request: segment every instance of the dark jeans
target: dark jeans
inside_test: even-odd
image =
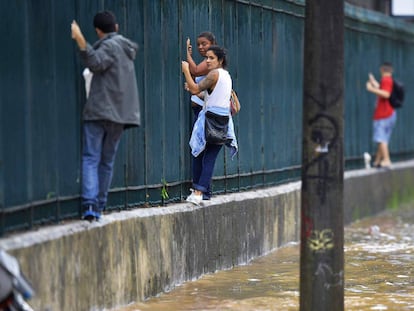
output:
[[[82,206],[92,205],[100,209],[104,209],[107,201],[108,191],[111,183],[113,172],[113,166],[116,153],[124,126],[119,124],[108,121],[94,121],[92,122],[85,122],[83,126],[84,133],[83,134],[82,172]]]
[[[194,126],[194,124],[197,119],[200,112],[203,108],[204,107],[199,105],[193,104],[192,107],[193,112],[194,116],[193,123],[192,125]]]
[[[213,174],[215,162],[220,151],[223,145],[206,144],[205,150],[198,156],[193,158],[193,185],[194,189],[201,191],[206,194],[210,194],[211,190],[211,181]]]

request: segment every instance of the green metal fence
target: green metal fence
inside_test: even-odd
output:
[[[187,194],[191,179],[189,140],[192,118],[188,94],[184,92],[180,62],[185,56],[185,41],[188,36],[194,42],[198,33],[207,30],[214,32],[220,44],[228,49],[231,74],[243,108],[235,120],[240,150],[234,161],[223,151],[215,168],[214,189],[216,193],[236,191],[283,183],[300,177],[301,147],[304,2],[288,0],[75,0],[16,0],[0,2],[3,19],[3,47],[1,51],[0,168],[0,234],[79,217],[81,133],[81,113],[85,98],[81,73],[83,69],[74,43],[70,36],[70,22],[76,18],[89,42],[97,40],[91,20],[97,11],[107,9],[114,11],[118,18],[121,33],[139,43],[140,49],[136,62],[136,69],[141,99],[143,123],[140,128],[127,131],[123,137],[117,157],[109,204],[112,209],[160,204],[163,182],[167,182],[169,201],[178,201]],[[345,55],[346,62],[345,129],[346,166],[350,168],[361,167],[363,151],[373,152],[371,120],[375,97],[364,90],[368,72],[378,73],[378,66],[385,59],[395,63],[396,75],[409,86],[414,82],[414,28],[410,24],[347,5]],[[395,159],[411,156],[414,150],[413,124],[409,116],[414,110],[411,104],[414,95],[408,86],[406,105],[398,116],[398,124],[390,147]]]

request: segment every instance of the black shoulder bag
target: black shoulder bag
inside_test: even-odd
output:
[[[229,120],[229,116],[224,116],[218,115],[210,111],[206,111],[205,116],[205,138],[207,143],[221,145],[225,144],[227,141],[228,126]]]

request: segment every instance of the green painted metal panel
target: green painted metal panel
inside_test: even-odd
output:
[[[4,24],[9,25],[7,31],[4,32],[6,42],[13,42],[13,49],[6,49],[2,52],[1,63],[2,72],[0,85],[1,89],[2,118],[0,123],[2,139],[2,158],[1,175],[3,179],[1,183],[3,187],[2,192],[4,196],[2,200],[4,204],[3,208],[26,203],[30,200],[27,187],[27,182],[29,171],[27,160],[26,162],[28,151],[28,117],[29,113],[28,108],[25,104],[30,93],[27,81],[28,68],[27,63],[27,37],[28,33],[23,14],[28,10],[26,8],[27,4],[23,1],[16,1],[9,4],[7,8],[7,14],[4,14]],[[18,24],[12,16],[20,16]],[[6,12],[6,8],[2,7],[3,12]]]
[[[162,182],[166,181],[171,201],[178,201],[187,194],[191,179],[191,159],[188,141],[191,133],[192,117],[189,94],[184,91],[180,61],[186,57],[185,41],[188,36],[195,47],[196,37],[201,31],[211,30],[228,52],[230,72],[243,109],[234,119],[240,151],[232,161],[226,149],[219,154],[214,177],[214,191],[219,193],[279,184],[300,177],[302,129],[302,97],[304,0],[84,0],[15,0],[0,3],[7,29],[2,36],[14,48],[1,50],[0,114],[0,233],[79,216],[81,172],[81,115],[85,99],[83,68],[75,45],[70,36],[70,22],[76,19],[89,42],[95,42],[97,37],[92,24],[93,15],[101,9],[111,9],[117,15],[121,33],[141,45],[135,62],[141,103],[142,127],[125,131],[117,156],[109,203],[111,209],[162,203],[161,192]],[[406,106],[398,114],[398,122],[390,146],[394,159],[412,156],[414,151],[413,123],[410,116],[414,112],[412,91],[414,59],[414,26],[380,14],[346,5],[345,68],[345,158],[349,167],[362,167],[362,152],[375,152],[372,140],[372,114],[376,98],[365,90],[366,73],[373,72],[379,77],[378,67],[384,59],[395,64],[395,75],[408,85]],[[202,60],[195,48],[193,57],[198,63]]]

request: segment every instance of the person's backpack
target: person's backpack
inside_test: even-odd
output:
[[[393,86],[390,97],[389,96],[389,101],[392,107],[397,109],[402,107],[403,105],[404,98],[405,94],[405,91],[403,83],[395,79],[393,79]]]

